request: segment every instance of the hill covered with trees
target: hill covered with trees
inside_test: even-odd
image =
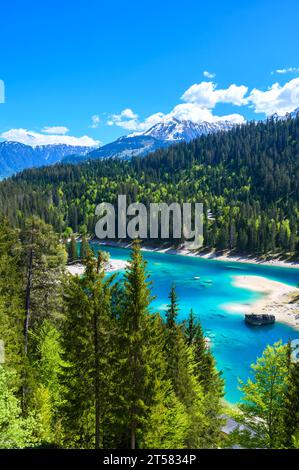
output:
[[[119,194],[126,194],[128,203],[138,201],[147,204],[151,202],[203,202],[205,213],[204,236],[204,247],[261,255],[268,253],[280,253],[290,256],[299,256],[298,230],[299,222],[299,116],[293,119],[279,120],[271,119],[266,122],[252,122],[229,131],[203,136],[189,143],[181,143],[165,149],[161,149],[144,158],[134,158],[131,162],[118,160],[97,160],[75,165],[67,164],[28,170],[0,183],[0,212],[6,215],[14,226],[23,227],[25,217],[35,214],[51,224],[58,233],[69,231],[94,233],[96,219],[94,213],[96,205],[102,201],[115,203]]]

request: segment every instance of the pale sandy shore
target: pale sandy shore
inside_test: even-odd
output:
[[[228,311],[235,312],[262,314],[266,313],[275,315],[276,321],[287,324],[299,330],[299,289],[293,286],[259,276],[245,275],[240,276],[234,276],[233,282],[236,287],[242,288],[254,291],[262,294],[261,298],[254,302],[242,303],[233,303],[222,306]],[[257,258],[230,255],[230,253],[219,255],[214,251],[202,253],[196,253],[185,248],[177,249],[171,248],[168,246],[160,247],[143,246],[141,250],[171,254],[189,256],[196,256],[207,259],[211,259],[224,262],[236,262],[265,265],[285,267],[299,268],[299,262],[288,262],[276,259],[270,260],[264,260]],[[97,242],[103,245],[126,248],[130,248],[131,243],[126,243],[109,241],[107,242]],[[126,262],[122,260],[111,260],[111,270],[125,269]]]
[[[295,268],[299,269],[299,261],[287,261],[275,258],[271,259],[266,259],[249,256],[244,256],[232,254],[228,252],[220,254],[214,250],[207,252],[196,252],[192,250],[189,250],[183,247],[177,248],[170,247],[165,244],[165,246],[153,247],[155,246],[144,245],[140,248],[144,251],[147,251],[163,253],[176,255],[191,256],[225,262],[234,262],[254,264],[273,266]],[[130,248],[132,243],[113,241],[99,241],[95,240],[93,241],[104,246],[108,246],[126,248]]]
[[[123,260],[116,259],[112,259],[111,258],[105,267],[105,272],[111,272],[125,269],[127,264],[127,262]],[[85,268],[83,264],[79,263],[74,263],[76,264],[68,265],[66,268],[69,273],[73,275],[80,275],[84,274]]]
[[[261,293],[262,297],[254,302],[245,304],[239,303],[233,303],[224,305],[225,310],[232,312],[236,312],[262,314],[270,314],[275,315],[276,321],[287,324],[299,330],[299,289],[295,287],[259,276],[242,275],[233,277],[233,284],[237,287],[250,290]]]

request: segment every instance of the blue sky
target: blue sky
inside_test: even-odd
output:
[[[216,120],[224,116],[237,122],[243,119],[262,119],[276,111],[281,115],[299,106],[299,67],[298,34],[299,1],[295,0],[279,1],[258,0],[242,1],[231,0],[210,2],[197,0],[185,1],[85,1],[54,0],[42,2],[29,1],[1,1],[0,22],[0,41],[1,46],[0,77],[5,85],[5,102],[0,105],[0,134],[2,138],[39,143],[62,141],[81,144],[99,142],[106,143],[132,131],[141,131],[159,120],[172,116],[195,120]]]

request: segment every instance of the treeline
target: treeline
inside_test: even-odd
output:
[[[278,120],[271,119],[266,122],[250,123],[232,130],[204,136],[187,144],[183,143],[156,152],[144,158],[135,158],[130,162],[115,160],[90,161],[79,165],[59,165],[26,171],[0,183],[0,211],[6,215],[14,226],[23,227],[25,217],[35,214],[52,225],[59,234],[71,231],[93,234],[96,221],[94,213],[97,204],[104,201],[116,203],[118,193],[127,195],[128,203],[138,201],[147,205],[152,202],[203,202],[205,211],[204,238],[204,247],[230,250],[258,255],[269,253],[280,253],[291,256],[299,256],[298,228],[299,220],[299,116],[294,119]]]

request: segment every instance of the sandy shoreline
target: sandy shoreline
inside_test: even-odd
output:
[[[105,267],[105,272],[111,272],[125,269],[126,265],[127,267],[127,262],[123,260],[115,259],[111,259],[107,264]],[[67,272],[73,275],[79,275],[79,276],[83,275],[85,270],[85,266],[81,263],[79,262],[71,265],[67,265],[66,268]]]
[[[239,312],[261,314],[270,314],[275,315],[276,321],[287,324],[292,327],[299,330],[299,289],[296,287],[272,280],[260,276],[243,275],[241,276],[233,276],[233,284],[237,287],[250,290],[261,293],[264,296],[252,303],[233,303],[223,306],[227,311],[234,312]]]
[[[233,276],[233,284],[237,287],[254,291],[262,294],[261,298],[253,302],[243,303],[233,303],[223,306],[228,312],[239,312],[261,314],[271,314],[275,315],[276,321],[287,324],[292,327],[299,330],[299,288],[260,276],[247,275]],[[167,247],[166,248],[145,246],[141,250],[172,254],[178,254],[186,256],[196,256],[200,258],[211,259],[219,261],[225,261],[285,267],[299,268],[299,263],[288,263],[284,261],[275,260],[271,261],[263,261],[250,258],[226,255],[218,255],[213,252],[202,254],[196,254],[185,249],[178,250]],[[115,259],[111,259],[105,269],[106,272],[110,272],[125,269],[127,262],[123,260]],[[84,273],[84,266],[79,263],[67,267],[68,273],[81,275]],[[130,248],[131,243],[111,242],[97,242],[104,246],[108,246],[126,248]]]
[[[265,260],[261,258],[253,257],[242,255],[237,255],[228,253],[224,254],[219,254],[213,250],[208,252],[201,252],[197,253],[191,250],[191,251],[184,248],[177,249],[172,247],[167,246],[163,247],[164,245],[157,247],[145,245],[141,247],[142,251],[148,251],[169,254],[175,255],[192,256],[205,259],[211,259],[216,261],[246,263],[258,265],[285,267],[299,269],[299,261],[287,261],[274,258]],[[105,246],[124,248],[131,248],[131,243],[107,241],[92,240],[92,242]]]

